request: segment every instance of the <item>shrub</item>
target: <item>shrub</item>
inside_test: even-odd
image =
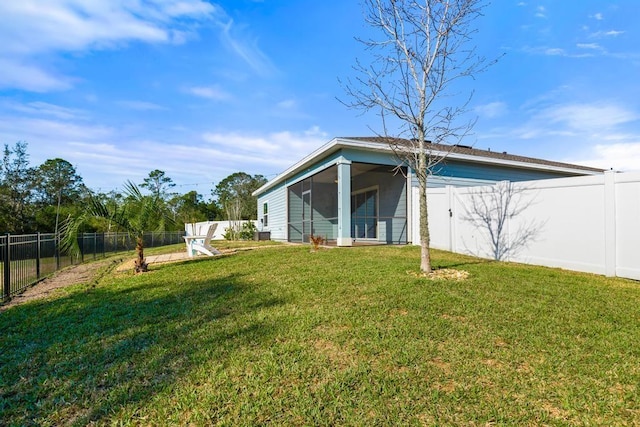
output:
[[[254,234],[257,230],[257,226],[251,221],[244,222],[238,227],[231,226],[226,228],[223,237],[227,240],[251,240],[254,238]]]

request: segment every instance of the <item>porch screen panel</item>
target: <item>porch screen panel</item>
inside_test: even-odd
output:
[[[367,192],[365,201],[366,211],[365,221],[366,225],[366,232],[367,238],[377,238],[377,224],[378,220],[377,209],[377,190],[372,192]]]
[[[289,241],[294,242],[302,242],[303,236],[302,220],[303,218],[303,202],[302,198],[301,185],[297,184],[289,187],[288,194],[288,216],[289,220],[288,227],[288,231]]]
[[[337,171],[335,167],[313,177],[312,206],[312,231],[315,236],[319,236],[329,240],[335,240],[337,235],[338,212]]]
[[[378,221],[377,206],[377,190],[371,190],[362,192],[352,195],[352,237],[363,239],[373,239],[377,238],[377,225]]]
[[[302,214],[302,242],[309,242],[309,237],[312,233],[312,221],[311,198],[311,190],[303,191],[302,198],[303,209]]]

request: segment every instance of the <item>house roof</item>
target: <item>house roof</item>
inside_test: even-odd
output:
[[[483,150],[461,145],[449,145],[429,143],[432,154],[445,156],[449,159],[475,163],[491,164],[526,169],[531,169],[578,175],[589,175],[601,173],[605,170],[585,166],[547,160],[487,150]],[[406,139],[382,137],[339,137],[333,139],[293,165],[258,189],[253,193],[254,197],[275,186],[307,168],[320,159],[337,151],[344,148],[352,148],[373,151],[392,152],[392,146],[412,145],[412,141]]]

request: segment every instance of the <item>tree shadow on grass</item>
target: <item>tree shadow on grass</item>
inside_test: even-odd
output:
[[[124,407],[140,408],[157,393],[172,387],[176,381],[204,362],[213,359],[223,363],[226,357],[243,346],[272,340],[277,333],[277,325],[266,318],[253,316],[253,312],[286,303],[260,287],[250,286],[236,275],[183,283],[165,280],[154,280],[150,275],[136,282],[113,287],[103,286],[84,292],[76,292],[64,297],[15,307],[0,314],[0,414],[0,425],[66,424],[83,425],[105,419]]]

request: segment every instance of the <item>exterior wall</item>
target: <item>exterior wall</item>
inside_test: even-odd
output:
[[[286,187],[279,186],[259,196],[257,201],[258,211],[258,216],[257,227],[259,231],[269,231],[271,234],[271,240],[277,240],[286,241],[287,237],[286,233],[287,227],[287,196]],[[262,211],[264,203],[268,203],[268,223],[265,227],[260,220],[263,216]]]
[[[495,182],[507,180],[512,182],[527,181],[543,179],[549,179],[566,177],[567,174],[556,172],[518,168],[499,165],[494,165],[465,162],[458,160],[451,160],[447,159],[440,165],[436,166],[433,174],[446,178],[467,179],[491,181]]]
[[[393,166],[394,167],[398,165],[397,160],[393,154],[388,152],[367,151],[352,149],[343,149],[339,151],[344,157],[353,162]]]
[[[523,200],[533,202],[526,210],[507,223],[507,236],[514,239],[520,227],[527,227],[535,221],[542,225],[540,231],[509,260],[520,262],[635,279],[640,281],[640,259],[637,248],[640,237],[640,173],[619,174],[608,172],[602,175],[521,182]],[[429,217],[432,247],[483,257],[491,257],[491,247],[487,239],[486,230],[476,228],[464,219],[473,192],[482,189],[448,187],[428,189]],[[413,189],[415,197],[418,189]]]
[[[475,164],[454,160],[450,160],[436,167],[433,175],[428,178],[428,188],[434,188],[443,187],[448,185],[457,186],[465,186],[488,185],[501,181],[510,181],[514,182],[561,178],[567,176],[560,173],[546,171],[528,170],[503,166],[484,164]],[[414,176],[412,186],[418,186],[417,180]]]

